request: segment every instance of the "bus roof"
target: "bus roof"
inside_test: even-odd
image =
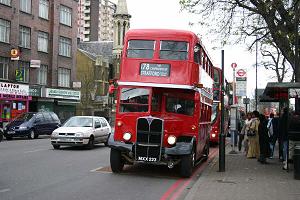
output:
[[[164,36],[165,35],[169,37],[176,37],[180,36],[182,39],[182,37],[191,38],[198,38],[196,34],[190,31],[185,30],[167,29],[130,29],[126,34],[127,37],[140,37],[141,35],[144,37],[158,37],[160,38]]]

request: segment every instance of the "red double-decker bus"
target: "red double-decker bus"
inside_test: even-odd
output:
[[[121,60],[120,77],[117,83],[116,93],[117,99],[115,125],[115,132],[110,136],[108,144],[111,148],[110,159],[111,168],[114,173],[122,171],[124,164],[144,163],[166,165],[170,168],[179,163],[180,172],[183,177],[191,176],[193,167],[200,158],[207,158],[209,154],[209,134],[211,127],[211,108],[213,101],[212,88],[213,82],[212,78],[213,74],[212,63],[199,38],[193,33],[188,31],[157,29],[140,29],[127,31],[125,38],[124,47]]]
[[[224,90],[223,94],[224,96],[224,129],[225,133],[227,133],[228,127],[229,111],[230,107],[229,105],[228,86],[226,85],[226,81],[225,79],[225,84],[224,86],[221,80],[222,73],[221,69],[217,67],[213,67],[213,76],[214,80],[213,87],[213,99],[212,114],[211,118],[212,122],[212,128],[210,132],[210,142],[216,144],[219,142],[219,137],[221,130],[221,103],[222,87]]]

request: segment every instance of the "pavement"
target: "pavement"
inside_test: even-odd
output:
[[[277,157],[267,160],[268,164],[261,164],[255,159],[247,159],[244,152],[237,152],[237,154],[230,154],[231,149],[230,145],[226,145],[225,172],[218,172],[219,169],[218,156],[210,163],[190,190],[185,199],[186,200],[263,200],[300,200],[300,180],[294,179],[294,173],[293,164],[290,164],[290,168],[288,172],[282,169],[282,164]],[[274,155],[279,155],[276,151]]]

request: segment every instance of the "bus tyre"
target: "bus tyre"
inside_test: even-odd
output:
[[[192,154],[184,155],[182,156],[180,166],[180,175],[185,178],[189,178],[192,174],[193,167],[195,162],[195,153],[190,153]]]
[[[111,148],[110,157],[110,162],[111,168],[114,173],[118,173],[122,171],[124,166],[124,161],[122,159],[121,152],[118,150]]]

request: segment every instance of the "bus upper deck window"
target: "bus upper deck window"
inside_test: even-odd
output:
[[[201,48],[199,44],[196,44],[194,48],[194,62],[198,63],[199,64],[200,64],[201,54],[200,56],[201,50]]]
[[[160,59],[175,60],[187,60],[188,52],[188,44],[187,42],[177,41],[161,41],[160,48]]]
[[[153,40],[131,40],[128,42],[127,57],[130,58],[149,58],[149,59],[153,58],[154,52],[154,47],[155,41]]]

